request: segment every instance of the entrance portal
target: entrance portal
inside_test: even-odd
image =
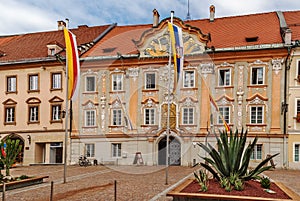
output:
[[[181,165],[181,145],[179,141],[175,138],[176,137],[171,136],[169,138],[169,165]],[[167,137],[162,138],[158,144],[158,164],[161,165],[166,165],[166,145]]]

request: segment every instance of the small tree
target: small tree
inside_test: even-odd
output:
[[[3,141],[1,143],[1,156],[0,158],[1,162],[5,165],[6,175],[6,176],[10,176],[10,169],[15,162],[16,158],[20,152],[22,148],[22,145],[18,144],[20,143],[20,140],[19,139],[15,140],[8,138],[5,142]],[[4,151],[4,148],[4,143],[6,144],[6,147]]]

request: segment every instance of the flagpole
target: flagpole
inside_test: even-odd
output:
[[[69,116],[69,99],[68,101],[69,82],[68,84],[69,79],[68,68],[66,64],[66,100],[65,98],[66,102],[65,108],[66,106],[65,113],[66,111],[65,120],[65,132],[64,149],[64,174],[63,183],[64,183],[68,182],[66,181],[67,165],[67,149],[68,133]]]
[[[170,36],[169,53],[168,76],[168,96],[167,121],[167,127],[166,138],[167,136],[166,143],[166,159],[165,184],[168,185],[168,177],[169,159],[169,144],[170,126],[170,95],[171,77],[171,61],[172,53],[171,55],[172,47],[171,34]],[[174,11],[171,11],[171,23],[173,26],[173,19]]]

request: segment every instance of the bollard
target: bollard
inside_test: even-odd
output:
[[[2,201],[5,201],[6,200],[5,196],[6,198],[5,193],[6,189],[6,185],[4,181],[3,183],[3,187],[2,191],[3,189],[2,197]]]
[[[53,187],[54,183],[55,182],[51,181],[51,185],[50,196],[50,201],[53,201]]]
[[[117,182],[118,181],[114,180],[114,201],[118,200],[117,199]]]

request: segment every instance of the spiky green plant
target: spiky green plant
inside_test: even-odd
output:
[[[261,186],[262,187],[266,189],[269,189],[271,184],[271,182],[269,178],[264,176],[265,177],[262,177],[260,178]]]
[[[270,157],[265,159],[258,164],[254,169],[249,171],[248,167],[250,162],[251,156],[258,139],[256,136],[253,141],[246,146],[247,138],[247,129],[245,132],[242,128],[240,135],[237,128],[234,134],[231,130],[228,137],[227,131],[220,131],[220,137],[216,136],[217,142],[217,150],[209,143],[206,145],[202,143],[197,143],[201,148],[208,153],[210,157],[202,157],[206,163],[199,163],[206,169],[219,181],[223,178],[230,178],[230,176],[234,175],[243,182],[251,179],[258,178],[258,175],[267,170],[273,166],[263,166],[266,164],[273,158],[280,153],[275,154]]]
[[[198,175],[195,171],[194,174],[194,176],[196,180],[200,186],[200,190],[198,191],[205,192],[208,190],[208,177],[206,173],[201,169],[200,168]]]
[[[10,169],[15,162],[17,156],[20,152],[22,148],[22,145],[19,144],[20,140],[19,139],[15,140],[9,138],[4,142],[3,140],[1,143],[1,147],[4,147],[4,143],[6,143],[5,155],[1,150],[1,155],[0,159],[5,166],[6,174],[6,176],[10,176]]]

